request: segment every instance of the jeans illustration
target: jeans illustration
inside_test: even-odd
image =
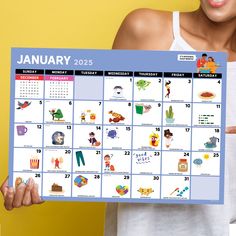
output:
[[[76,158],[78,166],[80,167],[81,161],[82,163],[85,167],[85,164],[84,157],[82,151],[77,151],[76,154]]]

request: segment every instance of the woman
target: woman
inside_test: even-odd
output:
[[[205,51],[209,50],[220,51],[224,51],[229,53],[228,64],[229,71],[228,78],[228,90],[227,94],[228,98],[227,124],[230,125],[236,122],[232,119],[236,116],[236,107],[234,95],[236,91],[236,61],[236,42],[236,0],[201,0],[200,8],[197,11],[189,13],[181,13],[179,18],[179,12],[170,13],[144,9],[137,10],[129,14],[125,19],[118,32],[113,45],[113,49],[132,49],[155,50],[198,50]],[[118,235],[137,236],[167,236],[171,235],[180,236],[228,236],[228,223],[236,219],[236,189],[233,183],[236,179],[236,162],[234,146],[236,142],[236,138],[232,135],[228,135],[226,141],[226,167],[230,161],[230,169],[226,168],[226,174],[225,205],[169,205],[147,204],[121,204],[109,203],[107,206],[107,217],[105,229],[105,234],[108,236]],[[30,205],[33,203],[42,203],[36,192],[37,187],[32,183],[26,186],[20,185],[15,192],[9,187],[6,180],[1,189],[5,200],[5,205],[8,210],[25,205]],[[236,133],[236,127],[227,127],[227,133]],[[229,184],[229,177],[231,181]]]
[[[236,123],[236,105],[235,101],[236,87],[236,0],[201,0],[199,10],[192,12],[179,14],[178,12],[171,13],[145,9],[135,10],[128,15],[123,22],[117,34],[113,45],[113,49],[131,49],[154,50],[184,50],[191,51],[195,50],[204,51],[223,51],[228,53],[228,72],[227,85],[228,89],[227,94],[227,125],[232,125]],[[167,236],[171,235],[180,236],[225,236],[229,235],[229,223],[236,220],[236,148],[235,150],[236,138],[234,135],[227,135],[226,140],[225,197],[225,205],[171,205],[149,204],[117,204],[111,203],[107,204],[107,213],[105,231],[105,236],[120,236],[124,235],[133,236]],[[235,133],[236,127],[227,127],[227,133]]]
[[[209,68],[211,74],[212,73],[216,73],[216,71],[218,67],[218,66],[215,61],[213,57],[208,57],[208,60],[206,64],[206,67]]]

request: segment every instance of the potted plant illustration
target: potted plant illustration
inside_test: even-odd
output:
[[[170,123],[174,123],[175,119],[174,120],[174,115],[172,105],[171,107],[170,105],[168,110],[166,110],[166,122],[170,124]]]

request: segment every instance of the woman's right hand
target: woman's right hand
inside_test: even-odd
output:
[[[23,183],[21,183],[14,191],[14,187],[9,187],[8,180],[8,176],[0,188],[4,199],[4,205],[6,209],[7,210],[11,210],[15,208],[19,208],[23,206],[30,206],[34,204],[39,204],[43,203],[38,193],[38,186],[31,177],[27,184]]]

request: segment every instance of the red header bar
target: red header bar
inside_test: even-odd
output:
[[[44,80],[44,76],[40,75],[16,75],[16,80]]]

